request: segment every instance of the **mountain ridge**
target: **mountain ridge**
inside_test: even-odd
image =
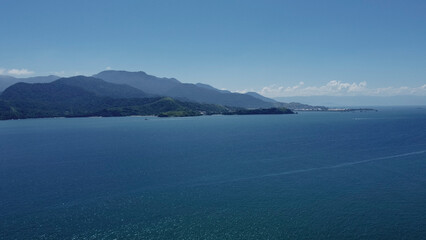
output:
[[[130,86],[126,84],[117,84],[108,82],[104,80],[92,77],[80,76],[75,76],[73,77],[65,78],[61,78],[53,82],[60,83],[67,85],[79,87],[90,92],[92,92],[99,96],[103,96],[115,98],[141,98],[154,97],[146,93],[139,89]]]
[[[0,93],[5,90],[1,88],[19,82],[36,83],[51,82],[59,80],[68,82],[68,85],[76,85],[90,91],[95,93],[100,96],[106,96],[116,98],[154,97],[158,96],[171,97],[183,101],[189,101],[206,104],[215,104],[233,107],[238,107],[254,109],[259,108],[282,107],[294,109],[304,109],[309,108],[314,109],[314,107],[306,104],[294,103],[283,103],[263,96],[254,92],[242,93],[238,93],[217,89],[210,85],[202,83],[183,83],[174,78],[158,77],[148,74],[142,71],[134,72],[130,72],[122,70],[105,70],[90,77],[100,79],[97,83],[90,81],[84,81],[90,78],[85,76],[76,76],[68,78],[61,78],[54,75],[25,78],[17,78],[9,76],[0,76]],[[105,82],[98,82],[101,80]]]
[[[141,71],[139,72],[129,72],[121,70],[106,70],[92,76],[109,82],[126,84],[144,91],[149,94],[161,96],[166,96],[186,101],[191,101],[200,103],[217,104],[234,107],[253,108],[288,107],[297,107],[297,103],[289,104],[279,102],[260,95],[256,97],[249,94],[236,93],[225,90],[219,90],[207,84],[201,83],[194,84],[190,83],[183,83],[174,78],[160,78]],[[301,104],[300,107],[305,107],[309,105]]]
[[[0,75],[0,92],[2,92],[7,88],[18,82],[35,83],[45,83],[54,81],[60,78],[62,77],[60,77],[55,75],[41,76],[22,78],[17,78],[12,76],[6,75]]]
[[[174,112],[181,116],[197,116],[203,114],[215,114],[222,113],[232,110],[222,106],[210,104],[203,104],[179,101],[171,98],[163,97],[141,98],[115,98],[107,96],[101,96],[94,92],[90,92],[80,87],[68,85],[65,81],[56,81],[49,83],[17,83],[9,87],[0,96],[0,119],[44,118],[47,117],[77,117],[100,116],[108,117],[113,116],[152,115],[158,115],[170,112]]]
[[[256,108],[263,107],[272,107],[272,105],[250,96],[248,97],[241,94],[223,92],[206,84],[199,86],[201,84],[183,83],[173,78],[161,78],[141,72],[134,72],[106,70],[92,76],[114,83],[124,83],[154,95],[165,96],[202,103],[217,104],[236,107]]]

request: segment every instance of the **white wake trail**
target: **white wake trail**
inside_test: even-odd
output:
[[[422,154],[426,153],[426,149],[421,151],[418,151],[401,154],[375,158],[358,161],[350,162],[343,163],[335,165],[320,167],[311,168],[296,170],[282,172],[266,174],[256,176],[240,178],[225,180],[221,181],[201,183],[192,185],[193,186],[200,186],[220,184],[249,180],[265,178],[272,177],[297,174],[308,172],[315,171],[331,169],[346,167],[365,163],[377,161],[390,159],[409,156]]]

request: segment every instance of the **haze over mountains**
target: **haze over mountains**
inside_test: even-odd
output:
[[[162,96],[167,96],[185,101],[193,101],[203,103],[207,103],[218,104],[226,106],[230,106],[250,108],[260,108],[273,107],[275,105],[252,96],[245,94],[233,93],[226,91],[222,91],[205,84],[196,84],[182,83],[173,78],[160,78],[147,74],[144,72],[136,72],[116,71],[108,70],[93,76],[109,82],[121,84],[124,83],[144,91],[150,94]]]
[[[108,70],[94,75],[90,82],[85,82],[84,78],[77,78],[72,81],[65,81],[64,83],[70,85],[78,85],[84,89],[105,96],[116,98],[126,98],[149,97],[161,96],[170,97],[181,101],[185,101],[210,104],[215,104],[232,107],[257,108],[284,107],[294,109],[309,108],[313,108],[312,106],[296,103],[283,103],[267,98],[256,93],[248,93],[244,94],[238,93],[233,93],[229,91],[217,89],[209,85],[200,83],[195,84],[183,83],[173,78],[161,78],[147,74],[144,72],[132,72]],[[46,83],[54,81],[61,77],[53,76],[25,78],[15,78],[7,76],[0,76],[0,91],[4,91],[8,87],[18,82],[35,83]],[[103,83],[99,85],[102,79]]]
[[[139,89],[130,86],[125,84],[116,84],[108,82],[98,78],[81,76],[75,76],[77,77],[65,78],[61,78],[54,82],[70,86],[78,87],[83,89],[89,92],[91,92],[98,96],[117,98],[143,98],[154,97],[154,95],[150,95]]]
[[[51,82],[60,78],[60,77],[53,75],[46,76],[42,76],[23,78],[17,78],[10,76],[4,75],[0,75],[0,92],[4,91],[5,89],[14,84],[19,82],[32,83],[46,83]]]

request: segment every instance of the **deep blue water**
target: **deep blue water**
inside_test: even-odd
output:
[[[43,119],[0,121],[0,239],[325,239],[426,239],[426,108],[402,108],[383,108],[378,112],[346,113],[300,113],[295,115],[217,116],[177,118],[136,117],[110,118]]]

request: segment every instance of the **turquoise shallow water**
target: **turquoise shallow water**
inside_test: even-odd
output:
[[[55,119],[37,119],[0,122],[0,239],[256,239],[423,239],[426,234],[426,108],[384,108],[377,112],[347,113],[300,113],[296,115],[216,116],[166,119],[149,117],[104,118]]]

